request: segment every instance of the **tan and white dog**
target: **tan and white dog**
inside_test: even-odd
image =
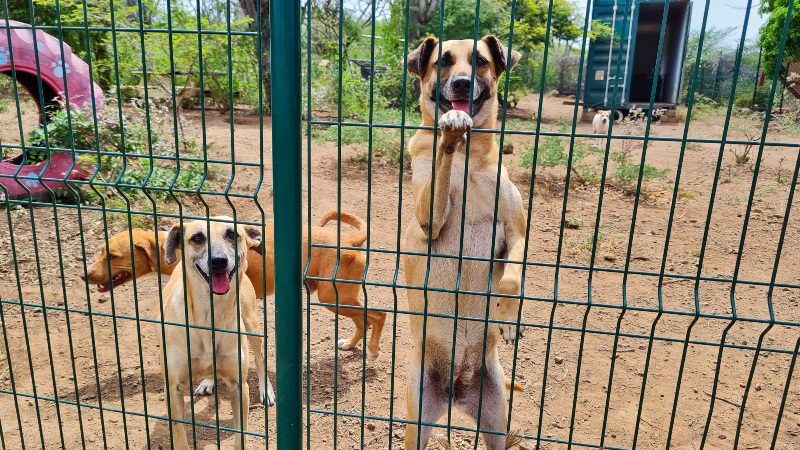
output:
[[[598,135],[607,135],[609,127],[609,111],[598,111],[595,115],[592,122],[593,134]],[[601,148],[606,138],[597,136],[595,139],[595,144],[594,144],[596,148]]]
[[[215,217],[212,222],[196,221],[174,225],[168,234],[165,244],[165,261],[172,265],[178,260],[178,251],[182,246],[183,264],[177,264],[166,287],[162,315],[165,322],[182,325],[165,325],[165,345],[163,371],[168,394],[168,406],[173,420],[185,420],[185,397],[193,384],[188,367],[191,361],[191,377],[195,379],[214,379],[214,366],[216,362],[216,377],[226,385],[230,393],[235,428],[243,432],[235,437],[236,449],[243,449],[248,422],[249,400],[249,387],[247,381],[249,358],[246,339],[241,339],[236,332],[216,331],[213,343],[211,330],[189,327],[187,336],[186,318],[191,326],[212,327],[218,330],[242,330],[246,328],[237,302],[255,302],[255,290],[246,275],[248,250],[260,246],[262,238],[260,230],[253,226],[234,225],[229,217]],[[172,422],[174,446],[180,450],[189,448],[183,422]],[[256,355],[260,355],[261,348],[253,349]]]
[[[458,409],[477,420],[481,388],[483,394],[479,428],[493,433],[483,433],[488,450],[506,449],[507,404],[503,370],[498,357],[497,343],[500,337],[516,340],[520,300],[507,297],[492,297],[488,306],[486,294],[459,294],[458,299],[458,323],[454,333],[454,320],[440,315],[453,316],[456,310],[456,295],[442,291],[458,288],[463,292],[486,292],[491,281],[492,293],[519,295],[522,264],[489,263],[489,257],[518,261],[523,259],[526,218],[522,197],[503,166],[498,173],[499,150],[493,133],[472,133],[468,162],[465,150],[466,137],[472,128],[495,129],[498,109],[498,78],[513,67],[521,55],[515,51],[510,54],[495,36],[486,36],[477,42],[475,82],[471,82],[474,40],[440,41],[433,37],[427,38],[408,58],[409,71],[420,80],[422,125],[433,126],[438,101],[438,136],[435,160],[433,156],[434,130],[418,130],[408,144],[412,158],[414,217],[404,236],[403,251],[427,254],[430,239],[432,254],[459,255],[463,226],[463,256],[485,260],[463,259],[459,278],[457,258],[432,257],[429,266],[425,256],[403,255],[409,310],[436,316],[411,315],[410,321],[415,353],[411,363],[407,393],[407,420],[434,423],[447,411],[450,395]],[[408,424],[405,435],[405,449],[425,448],[431,432],[431,427]],[[488,308],[490,319],[512,322],[502,324],[490,323],[484,340],[485,317]],[[454,373],[451,393],[451,361]],[[461,201],[466,188],[466,205]],[[465,221],[460,220],[465,205]],[[435,182],[431,179],[435,163]],[[437,83],[437,67],[441,72]],[[499,182],[499,197],[495,194]]]

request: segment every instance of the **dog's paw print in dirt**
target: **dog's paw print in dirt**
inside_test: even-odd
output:
[[[10,54],[9,50],[2,46],[0,46],[0,65],[5,65],[9,63],[10,59]]]
[[[59,78],[63,78],[65,74],[69,74],[71,72],[69,63],[64,63],[64,65],[59,61],[57,62],[52,62],[51,65],[52,66],[54,75]]]

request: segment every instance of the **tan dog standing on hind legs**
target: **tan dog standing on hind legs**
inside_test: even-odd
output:
[[[463,226],[463,256],[486,258],[486,261],[462,260],[460,291],[486,292],[492,271],[492,292],[513,295],[519,295],[522,264],[489,263],[489,258],[523,261],[526,220],[522,198],[503,166],[497,180],[499,151],[493,133],[472,133],[468,162],[465,151],[466,136],[472,128],[495,129],[498,108],[498,78],[519,60],[520,54],[514,51],[507,61],[508,51],[494,36],[486,36],[477,42],[475,82],[471,82],[474,40],[443,41],[440,60],[438,39],[429,37],[408,58],[409,71],[420,79],[420,101],[423,125],[434,126],[438,96],[439,106],[438,137],[435,160],[435,182],[432,178],[434,131],[420,129],[409,142],[413,172],[412,183],[415,217],[406,229],[403,250],[427,254],[430,237],[432,254],[458,255]],[[455,343],[453,318],[410,316],[415,355],[412,361],[407,392],[407,420],[434,423],[446,412],[451,393],[454,406],[477,420],[482,380],[483,394],[479,428],[493,433],[482,433],[488,450],[506,449],[507,405],[503,370],[497,354],[497,341],[501,336],[510,341],[516,339],[519,299],[492,296],[489,307],[490,319],[512,322],[507,324],[490,323],[485,343],[484,333],[487,296],[462,294],[458,296],[458,319]],[[426,256],[403,255],[410,311],[454,316],[456,297],[450,292],[423,290],[423,286],[455,290],[458,272],[458,258],[431,257],[429,273]],[[406,428],[405,445],[407,450],[426,447],[432,427],[409,424]],[[461,223],[463,190],[467,188],[465,222]],[[451,353],[454,345],[453,384],[450,392]],[[437,84],[437,65],[442,73]],[[467,186],[462,185],[468,169]],[[485,372],[482,367],[485,345]],[[499,207],[495,219],[495,200]],[[499,182],[499,197],[494,196]],[[495,243],[491,238],[496,227]]]
[[[249,402],[249,387],[247,380],[249,357],[246,339],[242,339],[235,331],[246,329],[238,302],[255,302],[255,290],[246,275],[248,250],[261,245],[261,233],[258,228],[217,221],[193,221],[172,227],[165,243],[165,261],[173,265],[177,260],[177,251],[182,245],[183,263],[177,265],[166,287],[162,315],[164,322],[186,324],[187,316],[189,325],[216,328],[214,343],[211,329],[188,328],[184,325],[165,325],[163,372],[169,400],[168,405],[172,419],[186,420],[185,397],[193,384],[193,380],[213,377],[216,362],[216,376],[228,387],[234,420],[234,428],[242,431],[235,438],[235,449],[243,448],[248,424]],[[184,423],[172,421],[174,447],[180,450],[189,448]],[[217,217],[213,219],[233,221],[226,217]],[[253,352],[257,355],[262,351],[260,347]],[[189,370],[191,357],[191,375]]]

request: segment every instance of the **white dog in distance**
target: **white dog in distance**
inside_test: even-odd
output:
[[[608,131],[609,123],[609,111],[598,111],[595,115],[592,122],[593,134],[598,135],[607,135]],[[604,141],[604,139],[600,137],[595,137],[595,148],[601,148]]]

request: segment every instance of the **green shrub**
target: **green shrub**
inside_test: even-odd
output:
[[[555,136],[547,136],[542,140],[538,150],[536,164],[538,168],[544,169],[563,166],[565,169],[569,161],[569,154],[564,145],[563,139]],[[592,149],[581,141],[575,140],[573,144],[572,160],[571,169],[573,180],[579,183],[593,183],[597,181],[597,170],[587,158],[592,153]],[[527,151],[523,154],[520,163],[522,167],[531,168],[533,164],[533,145],[529,144]]]
[[[613,184],[627,194],[631,194],[635,193],[639,178],[640,170],[642,178],[642,185],[646,188],[649,181],[664,177],[667,173],[669,169],[660,169],[648,164],[640,165],[638,161],[632,161],[631,153],[622,151],[620,152],[613,152],[610,156],[611,160],[616,164],[613,174]]]
[[[87,109],[71,108],[54,111],[48,123],[32,131],[28,138],[28,145],[37,148],[26,149],[26,164],[36,163],[45,159],[48,145],[50,149],[75,149],[78,154],[78,163],[84,166],[94,165],[98,171],[95,180],[136,186],[111,189],[97,186],[97,191],[85,185],[81,194],[85,202],[95,204],[106,202],[122,194],[132,200],[146,200],[144,190],[152,187],[198,190],[205,177],[206,188],[216,185],[213,167],[206,168],[201,161],[185,161],[187,157],[197,157],[201,155],[194,141],[179,135],[180,152],[176,151],[174,139],[162,133],[173,122],[165,108],[152,104],[148,121],[145,107],[135,100],[121,112],[112,101],[108,103],[96,119]],[[172,198],[168,191],[150,189],[150,194],[155,199],[167,199]],[[167,158],[150,158],[149,153]]]
[[[612,152],[609,157],[615,165],[611,184],[627,194],[635,193],[640,171],[642,175],[642,185],[645,191],[648,187],[648,182],[666,175],[668,169],[660,169],[648,164],[640,165],[638,161],[634,161],[632,157],[633,150],[641,147],[642,141],[635,139],[624,139],[621,143],[621,150]],[[645,134],[648,119],[646,114],[643,110],[636,108],[630,110],[628,115],[620,122],[619,129],[622,134],[632,136],[641,136]],[[653,110],[652,116],[659,117],[664,114],[665,110]]]

